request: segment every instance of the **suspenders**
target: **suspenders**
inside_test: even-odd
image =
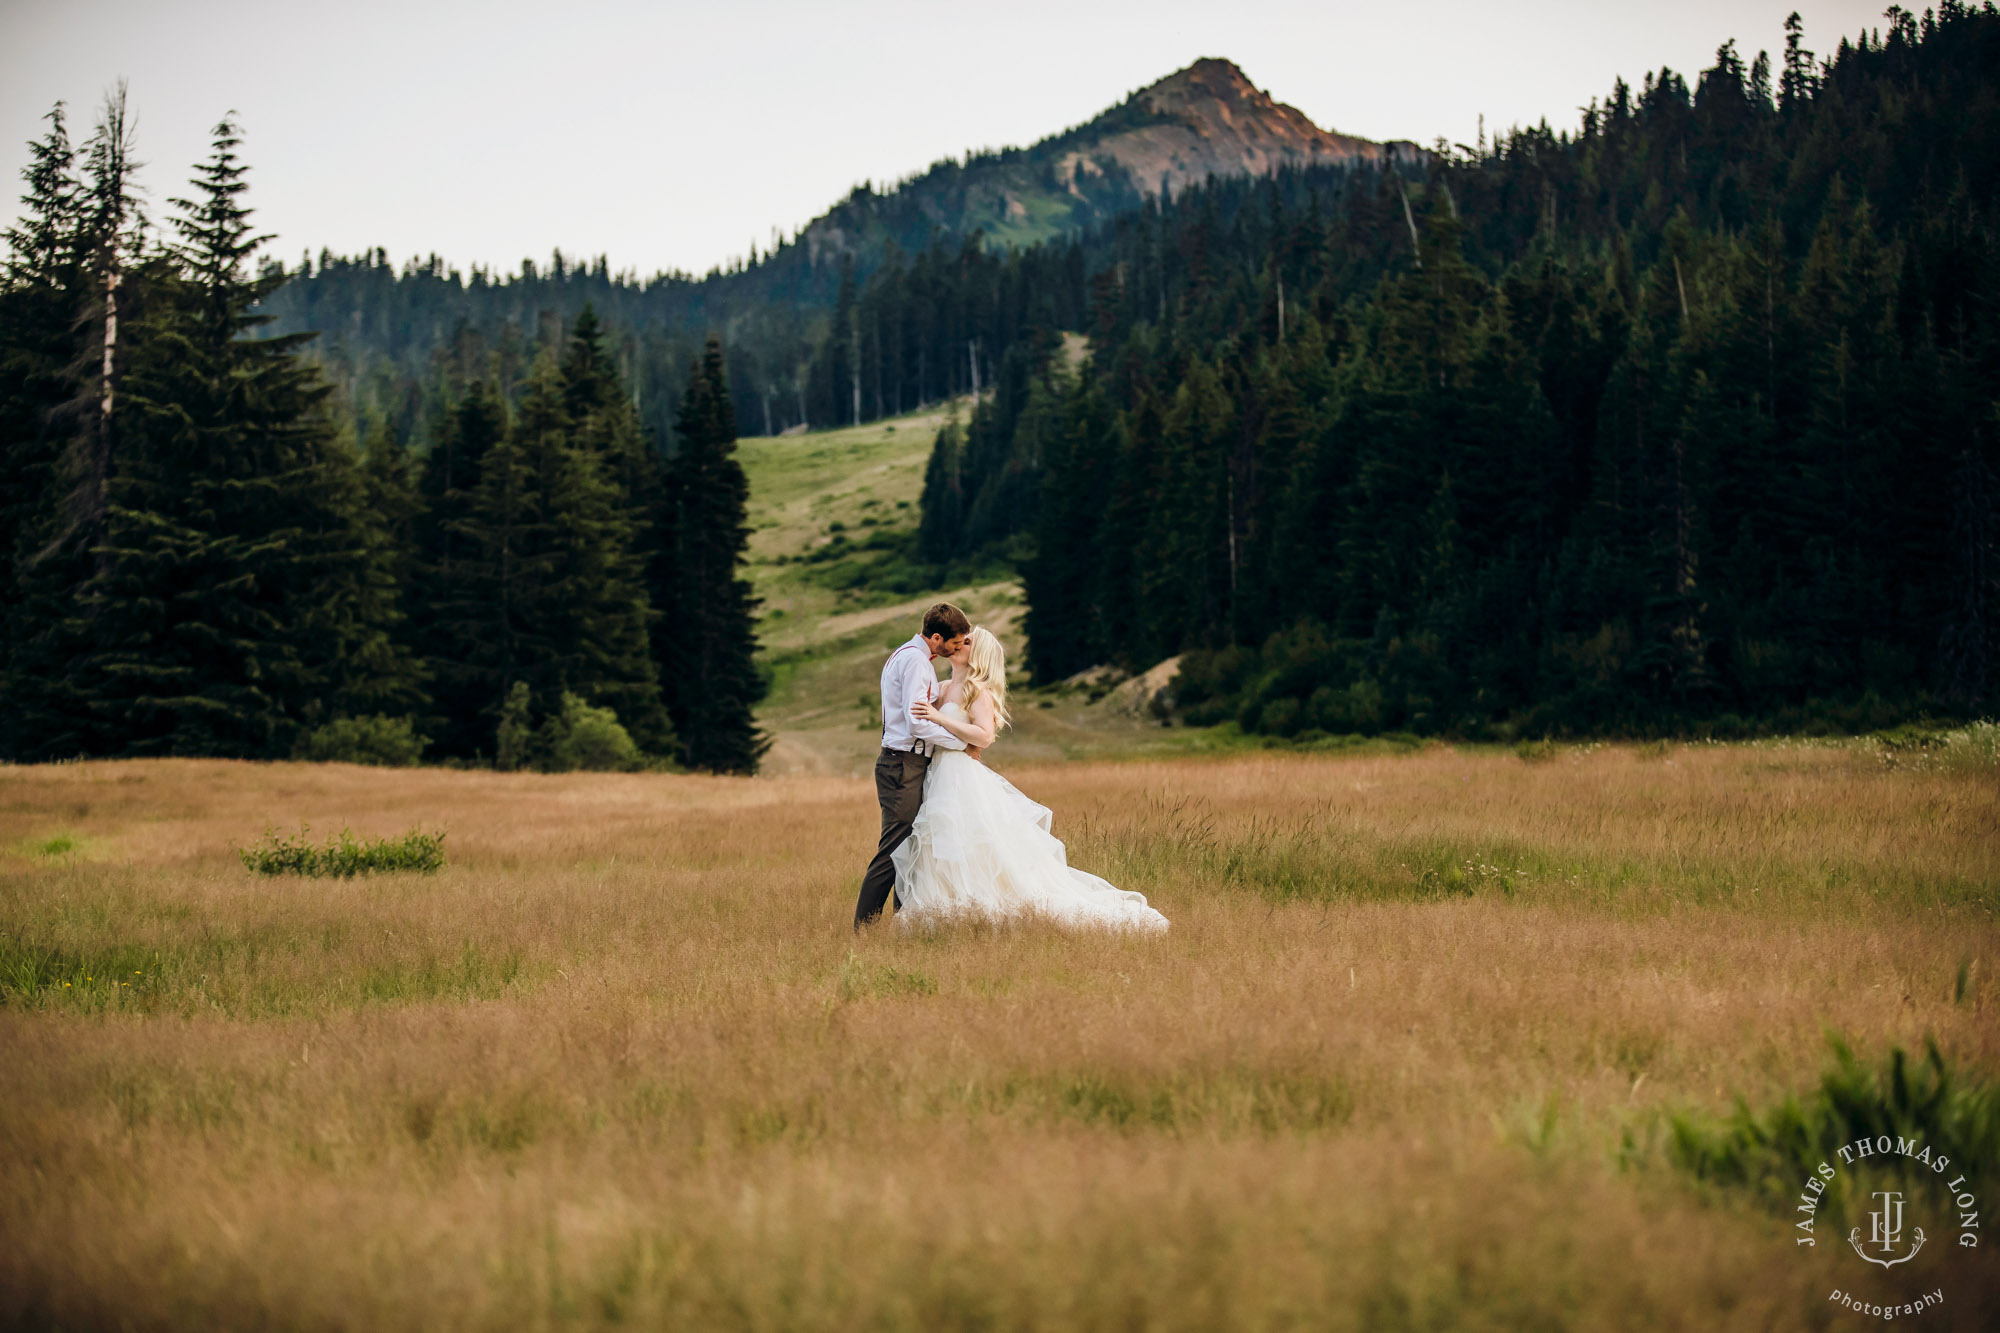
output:
[[[925,738],[914,738],[910,748],[898,752],[913,754],[922,757],[930,757],[930,744]],[[891,654],[890,663],[904,651],[912,647],[912,643],[907,641]],[[886,718],[883,725],[882,741],[884,750],[891,748],[886,743],[887,723]],[[930,701],[935,682],[926,689],[926,702]]]

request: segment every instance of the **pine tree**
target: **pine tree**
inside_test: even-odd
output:
[[[1098,570],[1104,509],[1100,486],[1118,456],[1115,417],[1101,393],[1085,383],[1069,390],[1057,430],[1050,433],[1037,521],[1035,552],[1022,574],[1029,605],[1025,628],[1031,649],[1031,668],[1037,679],[1061,678],[1107,660],[1119,636],[1119,611],[1104,604]]]
[[[75,586],[83,576],[74,551],[60,552],[63,518],[58,486],[65,435],[74,430],[79,380],[75,367],[82,354],[77,328],[88,294],[82,192],[61,102],[47,115],[48,133],[31,144],[22,220],[4,233],[10,254],[0,290],[0,535],[0,691],[10,702],[0,719],[0,755],[14,756],[41,727],[35,715],[36,675],[52,663],[36,660]]]
[[[945,421],[934,440],[921,497],[918,548],[921,558],[934,564],[945,564],[959,553],[966,508],[964,477],[964,438],[955,401],[948,408]]]
[[[575,424],[564,403],[564,378],[552,352],[537,361],[507,438],[484,453],[466,517],[451,529],[467,548],[453,598],[436,612],[446,660],[439,663],[440,678],[449,683],[456,722],[463,728],[477,722],[489,737],[514,684],[526,682],[536,717],[560,713],[566,693],[614,710],[640,747],[659,754],[673,744],[647,639],[652,612],[635,555],[633,518],[607,475],[605,460],[575,439]]]
[[[571,332],[561,371],[563,401],[576,446],[594,458],[609,487],[621,549],[618,584],[636,598],[640,613],[636,619],[620,614],[613,617],[625,683],[615,688],[602,688],[596,702],[614,707],[635,741],[650,754],[669,754],[675,747],[672,724],[658,687],[658,661],[653,648],[655,628],[661,618],[653,599],[661,557],[657,522],[662,497],[659,467],[607,345],[604,330],[592,305],[586,304]],[[640,656],[648,661],[646,672],[637,671]]]
[[[348,645],[339,663],[331,705],[335,715],[416,717],[428,707],[428,672],[409,630],[410,604],[419,586],[417,527],[423,508],[413,459],[388,424],[379,420],[365,442],[360,470],[361,496],[358,508],[365,558],[359,571],[358,594],[352,605],[353,628],[339,638]]]
[[[415,545],[408,643],[425,658],[434,705],[423,726],[439,754],[463,758],[491,752],[492,743],[491,683],[474,668],[463,637],[486,622],[480,587],[473,577],[479,554],[470,528],[474,501],[480,493],[486,460],[508,435],[506,407],[482,378],[473,380],[461,400],[445,414],[423,461],[418,487],[420,505],[413,524]]]
[[[26,398],[7,394],[24,432],[7,450],[7,468],[24,492],[7,601],[9,659],[6,671],[9,750],[25,758],[74,755],[117,747],[115,725],[91,706],[81,667],[100,638],[85,599],[85,586],[106,569],[102,550],[114,456],[118,380],[145,330],[135,324],[153,289],[171,277],[171,259],[148,248],[145,216],[138,204],[132,134],[122,81],[106,98],[84,151],[82,180],[70,178],[71,153],[59,114],[34,152],[25,225],[9,237],[16,259],[13,309],[22,319],[10,333],[9,369],[21,375]]]
[[[157,280],[142,320],[152,336],[136,339],[119,391],[117,469],[111,474],[100,566],[84,597],[98,647],[84,662],[86,700],[110,748],[126,752],[261,757],[287,754],[299,729],[347,700],[372,703],[386,697],[373,671],[408,682],[413,673],[385,638],[394,609],[369,579],[371,533],[364,515],[365,488],[353,452],[339,445],[327,408],[329,388],[299,352],[305,337],[248,338],[266,320],[251,309],[281,279],[245,275],[246,262],[264,239],[251,232],[236,124],[227,118],[215,128],[210,159],[200,167],[193,200],[176,200],[174,274]]]
[[[751,711],[766,689],[755,664],[754,600],[749,583],[737,575],[749,535],[745,519],[749,484],[735,453],[736,430],[719,340],[711,338],[691,373],[678,418],[678,451],[667,465],[663,501],[663,547],[671,579],[656,648],[683,760],[691,767],[731,773],[753,773],[770,741],[757,731]]]

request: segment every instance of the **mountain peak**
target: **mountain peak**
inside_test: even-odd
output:
[[[1129,102],[1152,114],[1156,122],[1109,135],[1089,150],[1094,155],[1110,153],[1147,194],[1162,189],[1175,191],[1211,175],[1265,174],[1286,166],[1308,166],[1360,160],[1372,162],[1413,149],[1403,144],[1386,145],[1320,128],[1301,112],[1258,89],[1232,60],[1206,56],[1134,94]]]
[[[1191,85],[1210,88],[1231,87],[1255,92],[1254,87],[1238,65],[1227,57],[1200,57],[1186,67],[1159,80],[1144,91],[1155,92]]]
[[[1303,113],[1257,88],[1234,61],[1210,55],[1132,94],[1094,119],[1023,150],[1012,149],[939,165],[884,195],[862,190],[805,230],[813,264],[838,254],[869,254],[890,237],[907,249],[920,247],[937,228],[962,235],[978,229],[991,241],[1013,246],[1037,243],[1104,219],[1151,196],[1178,193],[1213,176],[1267,175],[1285,168],[1383,162],[1419,152],[1408,142],[1380,143],[1320,128]]]

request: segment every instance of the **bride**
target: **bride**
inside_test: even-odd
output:
[[[967,751],[940,749],[926,771],[922,802],[908,839],[893,853],[900,925],[927,925],[948,919],[1040,917],[1061,925],[1164,931],[1169,922],[1138,893],[1119,890],[1101,878],[1068,866],[1064,844],[1051,835],[1051,811],[1029,799],[976,757],[1007,723],[1004,647],[992,633],[978,626],[950,658],[953,673],[937,706],[919,699],[910,709],[913,717],[939,725],[966,743]]]

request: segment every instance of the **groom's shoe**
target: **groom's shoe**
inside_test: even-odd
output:
[[[865,916],[857,913],[853,926],[854,931],[858,933],[866,926],[872,926],[881,922],[885,917],[900,910],[900,899],[892,890],[888,912],[880,909]]]
[[[889,897],[888,910],[879,909],[872,913],[864,916],[857,912],[852,929],[858,934],[865,926],[872,926],[882,921],[885,917],[901,910],[900,896],[892,889]]]

